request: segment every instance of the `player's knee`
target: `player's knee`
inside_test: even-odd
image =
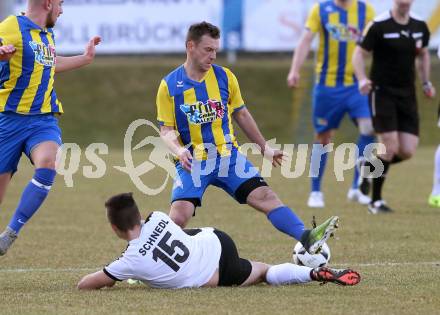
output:
[[[282,206],[282,203],[275,192],[274,193],[270,187],[261,187],[256,190],[250,194],[247,200],[247,203],[256,209],[263,212],[267,214],[272,210],[281,206]]]
[[[47,155],[49,156],[44,156],[39,158],[38,160],[34,161],[36,167],[38,168],[55,169],[55,166],[56,160],[54,157]]]
[[[322,134],[317,134],[315,138],[316,142],[324,146],[330,143],[331,141],[331,134],[329,133],[324,133]]]
[[[189,221],[190,217],[189,217],[185,214],[178,211],[172,211],[174,212],[170,212],[169,216],[174,223],[183,228],[186,226],[188,221]]]
[[[253,270],[256,269],[257,271],[256,279],[257,283],[266,281],[269,268],[270,268],[270,265],[264,263],[256,262],[252,262],[252,266]]]
[[[182,215],[172,215],[174,216],[170,216],[174,223],[181,227],[181,228],[185,228],[189,220],[190,219]]]
[[[403,159],[401,160],[406,160],[411,158],[414,155],[415,151],[415,150],[410,149],[406,148],[402,148],[398,153],[399,158]]]
[[[191,202],[185,201],[175,201],[172,205],[169,215],[173,222],[183,228],[185,227],[192,216],[194,212],[195,208],[195,207]]]
[[[391,143],[387,143],[389,144],[385,144],[386,149],[385,152],[380,154],[380,157],[388,161],[389,160],[390,160],[396,155],[399,153],[399,148],[397,144]]]
[[[276,202],[279,201],[278,195],[272,190],[273,189],[268,188],[265,193],[265,197],[264,200]]]
[[[277,195],[270,187],[266,186],[267,187],[261,187],[261,189],[259,189],[259,191],[255,196],[256,201],[263,202],[268,202],[277,201],[279,200]]]

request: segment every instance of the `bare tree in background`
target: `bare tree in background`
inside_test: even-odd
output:
[[[14,0],[0,0],[0,21],[2,21],[4,19],[8,16],[14,13]]]

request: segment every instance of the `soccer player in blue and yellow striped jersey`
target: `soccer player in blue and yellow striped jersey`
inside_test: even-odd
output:
[[[374,17],[374,10],[370,5],[360,0],[330,0],[320,2],[314,5],[309,14],[304,32],[298,44],[293,57],[292,64],[287,80],[290,87],[299,87],[300,70],[309,52],[313,38],[319,33],[319,41],[316,62],[316,80],[313,95],[313,123],[316,135],[316,142],[313,147],[311,161],[312,184],[310,196],[308,202],[309,207],[324,207],[324,199],[321,190],[321,182],[327,159],[327,151],[324,146],[330,143],[335,129],[337,129],[344,115],[348,113],[359,129],[360,135],[358,141],[359,156],[363,156],[364,147],[374,141],[373,131],[370,112],[367,98],[359,93],[351,59],[356,43],[360,41],[362,32],[365,27]],[[352,186],[348,193],[348,198],[363,204],[369,204],[369,197],[358,189],[358,172],[356,168]]]
[[[57,116],[64,112],[54,89],[54,77],[56,73],[78,68],[92,62],[95,54],[95,47],[100,41],[100,37],[95,37],[89,42],[83,55],[70,57],[57,56],[53,28],[62,10],[63,0],[28,0],[26,14],[19,16],[10,16],[0,23],[0,202],[13,175],[16,171],[22,153],[25,153],[35,166],[35,174],[24,190],[18,206],[5,231],[0,234],[0,255],[4,255],[24,225],[39,208],[47,196],[56,175],[55,166],[56,154],[62,142]]]
[[[210,66],[201,82],[195,81],[187,76],[184,66],[182,65],[163,79],[160,84],[158,96],[158,120],[162,126],[174,127],[179,131],[182,146],[189,145],[189,150],[197,159],[206,159],[206,149],[203,144],[208,143],[215,145],[220,155],[229,155],[232,148],[238,148],[232,121],[233,114],[244,108],[244,104],[236,77],[229,69],[216,65]]]
[[[245,156],[240,153],[233,126],[232,119],[236,122],[252,142],[257,144],[263,154],[272,157],[273,165],[282,163],[283,152],[269,147],[243,101],[237,79],[229,69],[213,64],[219,45],[220,30],[215,26],[205,21],[191,26],[188,32],[186,44],[187,59],[185,63],[170,73],[161,81],[157,96],[157,117],[161,127],[161,137],[169,148],[177,156],[176,167],[177,176],[174,181],[170,216],[175,223],[184,227],[195,212],[195,208],[201,205],[202,196],[209,185],[214,185],[224,190],[241,203],[245,203],[266,214],[270,221],[276,228],[302,242],[309,251],[315,252],[329,236],[328,232],[335,229],[338,218],[332,217],[314,230],[305,230],[303,222],[297,217],[291,209],[284,205]]]

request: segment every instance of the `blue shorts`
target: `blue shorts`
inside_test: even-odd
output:
[[[0,174],[7,173],[15,173],[22,153],[25,153],[30,160],[32,149],[42,142],[52,141],[62,145],[61,131],[58,125],[58,119],[53,114],[31,115],[24,115],[11,112],[0,113]]]
[[[193,160],[191,173],[185,170],[178,161],[176,164],[176,175],[174,182],[172,193],[172,202],[179,200],[191,200],[195,206],[201,206],[202,197],[207,187],[211,185],[221,188],[225,191],[240,203],[246,203],[246,199],[249,193],[256,188],[262,186],[268,186],[257,170],[247,159],[244,155],[240,153],[237,149],[233,149],[230,156],[222,157],[218,156],[204,161]]]
[[[314,86],[313,99],[313,122],[316,133],[322,133],[332,129],[337,129],[339,126],[342,119],[347,112],[352,119],[365,118],[371,118],[371,115],[368,102],[368,97],[361,95],[358,90],[358,86],[354,85],[346,87],[327,87],[319,84]]]

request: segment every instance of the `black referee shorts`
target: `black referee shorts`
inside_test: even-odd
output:
[[[234,242],[229,235],[219,230],[214,230],[214,232],[220,241],[222,249],[221,255],[219,263],[219,286],[227,286],[240,285],[245,282],[251,273],[252,269],[252,266],[249,260],[244,259],[240,258],[236,247]]]
[[[378,86],[374,86],[369,98],[370,109],[372,114],[373,125],[376,133],[382,133],[396,131],[409,133],[418,136],[419,134],[419,118],[417,106],[416,92],[414,87],[402,88],[394,88]]]

